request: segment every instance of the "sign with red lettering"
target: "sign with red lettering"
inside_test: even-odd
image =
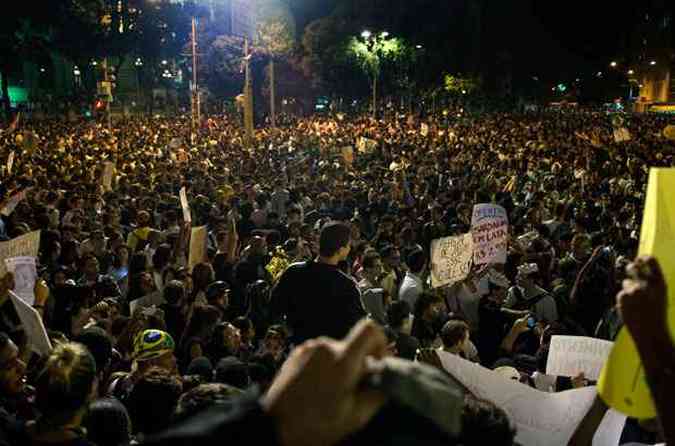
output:
[[[506,259],[508,234],[508,216],[505,209],[499,205],[491,204],[476,204],[473,210],[471,230],[474,244],[474,264],[505,263]]]

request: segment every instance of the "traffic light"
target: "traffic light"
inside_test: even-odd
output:
[[[105,103],[103,100],[99,99],[97,99],[95,103],[95,108],[98,112],[99,111],[105,108]]]

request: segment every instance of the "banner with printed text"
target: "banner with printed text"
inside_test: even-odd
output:
[[[508,239],[508,216],[506,211],[503,207],[493,204],[478,204],[474,206],[472,218],[471,231],[473,236],[474,250],[474,264],[505,263],[506,259]]]
[[[433,240],[431,243],[431,279],[433,288],[438,288],[443,286],[450,285],[465,279],[468,275],[471,268],[474,248],[472,234],[466,234],[454,237],[449,237]]]

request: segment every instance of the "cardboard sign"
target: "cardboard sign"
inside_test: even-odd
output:
[[[349,146],[347,146],[341,148],[341,152],[344,162],[348,165],[352,165],[354,160],[354,152],[353,147]]]
[[[9,154],[6,164],[6,170],[7,176],[11,174],[15,158],[15,152],[11,151]]]
[[[5,242],[0,242],[0,259],[6,259],[18,257],[32,257],[36,258],[38,254],[40,242],[40,231],[35,231]],[[0,278],[3,277],[8,272],[4,261],[0,263]]]
[[[428,136],[429,132],[429,128],[428,124],[424,123],[422,123],[421,126],[420,134],[424,137]]]
[[[365,137],[361,137],[358,141],[357,145],[357,149],[359,153],[367,154],[371,153],[376,149],[378,145],[376,141]]]
[[[542,392],[483,367],[465,360],[459,356],[442,351],[438,351],[443,368],[464,385],[472,393],[479,398],[490,401],[506,412],[510,420],[517,428],[516,443],[526,446],[540,446],[567,445],[572,437],[576,429],[594,402],[596,395],[596,387],[589,387],[557,393]]]
[[[466,234],[454,237],[449,237],[433,240],[431,243],[431,280],[433,288],[438,288],[444,286],[453,284],[466,278],[470,271],[472,263],[474,247],[472,234]]]
[[[613,132],[614,136],[615,142],[619,143],[629,141],[632,139],[631,135],[627,128],[623,127],[615,129],[614,130]]]
[[[493,204],[478,204],[474,206],[471,227],[471,232],[473,236],[474,248],[474,264],[505,263],[506,259],[508,235],[508,217],[506,211],[503,207]]]
[[[650,173],[641,231],[640,244],[638,256],[650,255],[655,257],[659,263],[668,286],[668,307],[672,309],[675,304],[675,248],[675,196],[672,192],[675,188],[675,168],[652,168]],[[641,419],[656,417],[656,412],[647,383],[645,372],[633,340],[625,326],[619,333],[598,382],[598,390],[605,403],[617,410],[631,417]],[[671,337],[675,337],[675,311],[669,311],[667,319]]]
[[[162,291],[155,291],[155,292],[129,302],[130,312],[131,316],[135,313],[137,309],[142,308],[146,308],[154,306],[158,306],[164,304],[165,302]]]
[[[185,187],[181,187],[179,194],[183,215],[183,220],[188,223],[192,223],[191,212],[188,201]]]
[[[207,238],[208,234],[206,226],[191,228],[191,234],[189,250],[188,265],[190,272],[196,264],[206,261],[207,257]]]
[[[104,190],[108,191],[112,191],[112,180],[114,168],[113,162],[108,161],[104,163],[102,175],[102,183]]]
[[[10,296],[27,337],[31,349],[38,354],[43,356],[48,356],[52,350],[52,346],[41,317],[39,313],[31,306],[11,291],[9,291]]]
[[[576,336],[552,336],[546,369],[546,375],[574,377],[583,372],[586,378],[594,381],[598,380],[601,371],[613,346],[612,342],[588,337]]]
[[[14,293],[29,305],[33,305],[35,301],[34,289],[37,279],[36,257],[23,256],[19,257],[8,258],[4,260],[7,271],[12,272],[14,276]]]

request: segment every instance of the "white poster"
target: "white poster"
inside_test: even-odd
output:
[[[0,242],[0,259],[4,259],[27,256],[36,258],[38,255],[40,240],[40,231],[35,231],[24,235],[5,242]],[[7,271],[5,262],[0,262],[0,277],[3,277]]]
[[[6,165],[6,169],[7,175],[10,175],[11,174],[15,158],[15,152],[13,151],[12,150],[9,154]]]
[[[558,393],[550,393],[539,391],[521,383],[507,378],[491,370],[465,360],[457,355],[439,351],[439,356],[444,369],[457,379],[477,397],[490,401],[506,412],[510,420],[517,427],[516,442],[524,446],[566,446],[593,403],[597,394],[595,386]]]
[[[183,214],[183,218],[185,222],[190,223],[192,222],[191,212],[188,201],[185,187],[182,187],[179,192],[180,200],[181,205]]]
[[[112,191],[112,182],[114,167],[113,163],[107,160],[104,165],[102,176],[102,183],[104,190],[108,191]]]
[[[25,302],[10,290],[10,296],[27,337],[29,344],[34,352],[43,356],[48,356],[52,350],[52,346],[40,315],[33,307]]]
[[[506,263],[507,246],[508,236],[508,216],[505,209],[499,205],[491,204],[478,204],[474,206],[471,227],[471,232],[473,236],[474,246],[474,264]]]
[[[608,341],[588,337],[576,336],[552,336],[546,368],[546,374],[549,375],[573,377],[583,372],[586,378],[595,381],[599,379],[600,373],[613,347],[613,343]]]
[[[188,265],[190,272],[196,264],[206,261],[207,257],[207,236],[208,234],[206,226],[192,228],[190,241]]]
[[[144,308],[161,305],[165,303],[162,291],[157,291],[142,297],[129,302],[130,310],[130,314],[133,315],[136,311],[137,308]]]
[[[619,446],[620,439],[627,419],[627,416],[610,408],[605,414],[592,440],[592,446]]]
[[[470,271],[472,263],[473,253],[473,239],[472,234],[466,234],[454,237],[449,237],[433,240],[431,243],[431,277],[432,287],[435,288],[453,284],[466,278]]]
[[[428,124],[424,123],[422,123],[421,126],[421,130],[420,132],[423,137],[424,137],[428,136],[429,132],[429,128]]]
[[[28,304],[32,306],[35,301],[34,289],[37,279],[36,257],[23,256],[19,257],[8,258],[4,260],[7,271],[12,272],[14,276],[14,293],[22,299]]]

